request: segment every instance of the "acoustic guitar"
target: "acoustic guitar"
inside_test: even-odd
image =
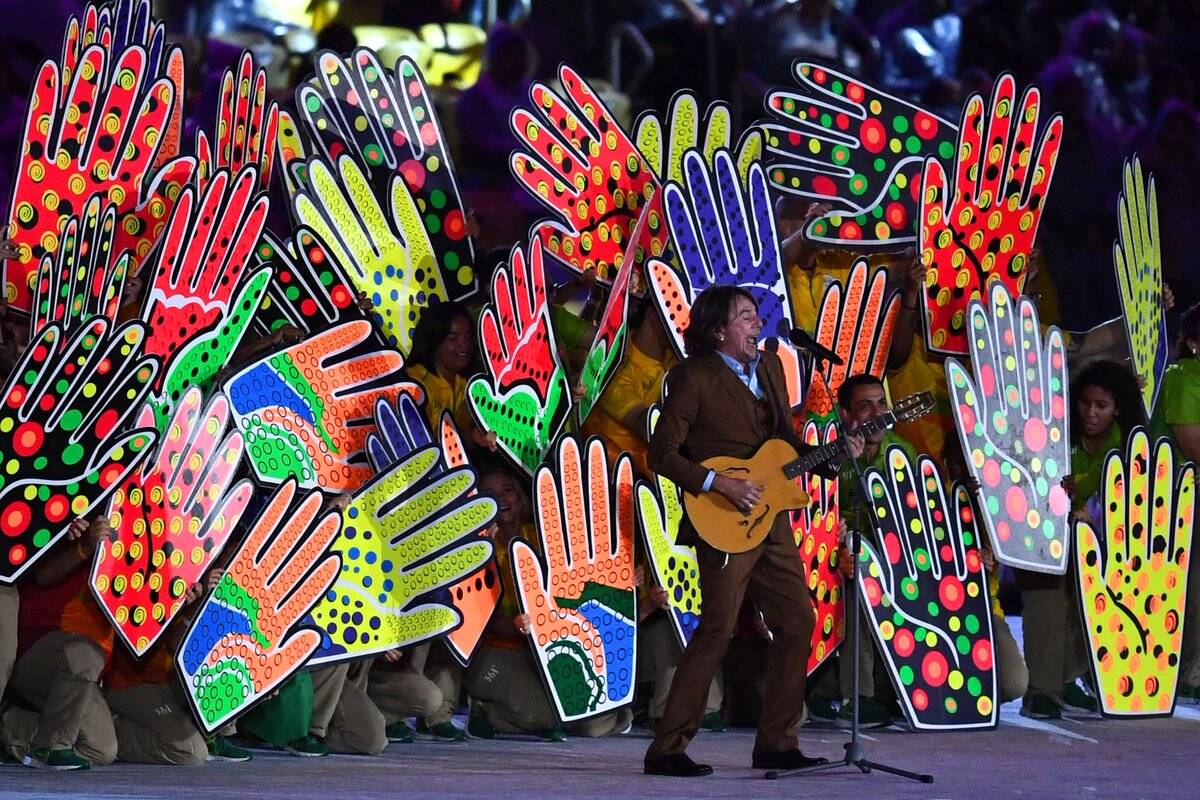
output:
[[[752,549],[767,537],[779,512],[806,507],[811,499],[795,480],[842,452],[843,442],[836,440],[807,452],[801,457],[792,445],[781,439],[770,439],[751,458],[713,457],[702,464],[721,475],[753,481],[763,487],[759,502],[748,512],[742,512],[716,491],[694,494],[684,491],[684,505],[688,518],[700,537],[712,547],[727,553],[740,553]],[[935,406],[931,392],[922,392],[902,399],[888,413],[872,418],[854,431],[868,437],[900,422],[908,422],[929,413]]]

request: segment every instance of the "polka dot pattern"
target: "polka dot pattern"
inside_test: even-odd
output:
[[[1124,453],[1112,450],[1105,459],[1101,519],[1096,527],[1087,522],[1076,523],[1076,565],[1085,627],[1102,714],[1114,717],[1142,717],[1170,715],[1174,708],[1182,648],[1183,618],[1195,512],[1195,468],[1187,463],[1178,472],[1170,440],[1164,437],[1152,444],[1143,428],[1134,429]]]
[[[1169,358],[1167,329],[1164,309],[1162,269],[1156,193],[1153,178],[1144,179],[1140,163],[1136,156],[1124,166],[1124,191],[1118,202],[1118,242],[1114,250],[1114,263],[1125,324],[1131,348],[1133,371],[1145,380],[1141,392],[1147,419],[1152,416]]]
[[[287,324],[307,333],[313,333],[362,316],[355,301],[355,294],[343,277],[343,273],[321,241],[301,225],[285,244],[269,231],[264,231],[254,254],[254,267],[270,266],[273,277],[254,319],[255,326],[260,334],[269,335]]]
[[[114,246],[116,253],[129,249],[134,270],[161,234],[177,193],[190,174],[191,166],[185,159],[154,169],[176,89],[170,78],[154,78],[158,66],[142,45],[130,45],[116,54],[102,44],[91,44],[67,54],[70,61],[61,67],[50,60],[41,66],[31,94],[9,223],[20,257],[9,263],[4,291],[7,302],[18,310],[31,311],[40,261],[60,250],[61,234],[70,216],[79,214],[90,197],[98,196],[113,204],[117,218]]]
[[[847,246],[859,251],[875,249],[896,250],[915,243],[918,223],[920,174],[926,158],[952,159],[954,138],[958,131],[953,123],[848,75],[813,63],[796,63],[797,91],[776,90],[769,93],[765,104],[773,120],[765,126],[767,177],[777,190],[834,206],[830,212],[808,223],[807,236],[827,246]]]
[[[656,583],[667,592],[672,628],[681,647],[686,647],[700,620],[701,608],[701,595],[698,564],[695,547],[677,544],[679,527],[683,517],[682,493],[678,486],[660,475],[656,475],[654,484],[642,479],[638,480],[636,488],[639,524],[646,550],[646,557]],[[655,426],[661,410],[655,404],[648,411],[647,441]]]
[[[565,92],[560,96],[540,82],[532,86],[530,108],[515,108],[510,123],[525,152],[513,153],[510,166],[517,181],[557,219],[536,224],[531,233],[555,258],[577,272],[592,271],[605,283],[614,280],[621,266],[626,247],[644,207],[649,204],[646,231],[637,243],[635,272],[642,272],[648,257],[662,258],[669,245],[659,180],[594,90],[573,70],[563,64],[558,73]]]
[[[845,607],[841,574],[837,568],[840,518],[838,479],[830,480],[810,472],[796,479],[811,499],[811,505],[791,513],[791,521],[800,558],[805,570],[816,617],[807,669],[810,675],[838,648],[845,636]],[[801,439],[807,444],[818,446],[837,440],[837,431],[834,423],[820,423],[809,419],[804,426]]]
[[[935,460],[922,454],[913,465],[901,447],[892,446],[885,455],[887,470],[869,469],[865,477],[881,540],[875,545],[864,540],[857,573],[860,591],[871,618],[871,627],[898,691],[907,720],[917,730],[936,730],[993,728],[997,722],[997,682],[987,578],[980,558],[976,514],[968,491],[961,483],[952,486],[953,504],[944,495]]]
[[[183,397],[150,460],[117,488],[106,511],[116,539],[101,542],[90,579],[94,596],[119,635],[137,657],[150,649],[182,608],[185,594],[200,580],[220,554],[248,504],[253,488],[247,480],[234,485],[234,477],[243,452],[242,436],[236,432],[226,436],[230,415],[227,399],[218,395],[202,410],[202,392],[194,387]],[[152,413],[145,408],[138,425],[152,426]]]
[[[991,284],[990,308],[973,300],[968,311],[974,379],[954,357],[946,360],[947,378],[956,425],[963,442],[969,468],[980,486],[981,509],[996,555],[1001,562],[1017,568],[1059,574],[1066,572],[1069,499],[1060,484],[1070,469],[1067,367],[1061,331],[1051,326],[1043,338],[1035,306],[1027,297],[1015,302],[1001,282]]]
[[[589,347],[579,379],[584,389],[583,396],[578,399],[578,419],[581,426],[587,419],[613,375],[621,364],[624,354],[628,328],[627,324],[629,300],[630,282],[632,276],[633,262],[632,258],[626,260],[615,278],[598,321],[597,330]],[[635,232],[644,229],[644,225],[639,225]]]
[[[626,454],[619,458],[611,475],[603,443],[593,436],[583,447],[586,458],[586,473],[578,440],[571,436],[561,438],[555,466],[542,465],[535,476],[535,512],[544,562],[527,543],[517,538],[510,545],[521,609],[531,617],[532,646],[560,720],[567,722],[597,715],[631,702],[635,683],[637,618],[634,579],[634,510],[632,461]]]
[[[921,190],[919,253],[927,272],[925,300],[925,340],[931,351],[949,354],[966,354],[971,333],[966,324],[967,307],[972,300],[986,301],[987,288],[997,281],[1015,295],[1020,294],[1062,138],[1062,117],[1052,118],[1036,142],[1041,94],[1032,86],[1023,95],[1019,112],[1015,114],[1015,79],[1007,73],[996,81],[988,114],[982,96],[974,95],[966,102],[959,134],[954,184],[949,187],[941,161],[926,161]]]
[[[331,51],[322,51],[315,56],[316,74],[297,91],[297,105],[308,136],[331,163],[343,154],[352,158],[376,186],[385,191],[391,175],[399,175],[413,198],[417,212],[436,257],[436,268],[441,274],[441,285],[450,299],[460,300],[477,291],[472,240],[467,234],[465,210],[446,143],[419,67],[409,56],[400,57],[390,73],[372,50],[360,47],[344,58]]]
[[[259,482],[269,485],[294,477],[304,489],[319,488],[329,492],[353,491],[364,483],[372,472],[360,459],[368,432],[377,399],[393,401],[404,392],[423,402],[424,394],[419,385],[398,377],[404,359],[392,350],[369,350],[371,324],[355,320],[318,334],[242,368],[224,383],[223,390],[230,400],[237,425],[245,436],[250,466]],[[361,391],[361,387],[383,383],[381,387]]]
[[[535,239],[530,246],[528,261],[519,246],[513,249],[509,266],[501,265],[493,275],[492,300],[484,309],[479,320],[480,349],[484,358],[486,374],[475,376],[467,386],[468,405],[482,430],[496,432],[498,448],[531,475],[545,455],[570,414],[572,401],[565,371],[560,363],[547,304],[542,244]]]
[[[155,362],[142,356],[144,327],[134,322],[113,330],[108,319],[93,316],[67,337],[58,323],[49,323],[33,338],[0,392],[0,528],[0,582],[12,584],[62,537],[71,522],[98,507],[135,467],[155,440],[152,430],[123,431],[122,426],[144,398],[155,375]]]
[[[276,491],[213,592],[203,602],[177,653],[176,661],[188,700],[206,733],[211,733],[267,697],[303,665],[319,644],[319,634],[311,629],[297,629],[297,625],[332,584],[338,573],[338,557],[327,553],[340,532],[337,514],[320,514],[322,498],[318,491],[307,494],[292,508],[297,485],[289,480]]]
[[[236,66],[224,71],[218,105],[214,143],[211,147],[204,131],[197,132],[197,144],[199,185],[202,189],[207,180],[221,168],[236,173],[244,166],[251,165],[258,169],[259,189],[265,190],[269,188],[275,154],[280,112],[276,103],[268,102],[266,72],[261,68],[256,69],[252,53],[243,51]]]
[[[313,617],[322,634],[323,644],[312,663],[323,664],[344,661],[415,644],[447,633],[460,625],[461,617],[441,590],[480,570],[493,555],[492,541],[477,534],[495,519],[496,501],[474,494],[475,474],[465,467],[446,471],[440,466],[441,450],[428,445],[404,457],[361,487],[344,511],[342,534],[332,549],[342,558],[338,579],[313,610]]]

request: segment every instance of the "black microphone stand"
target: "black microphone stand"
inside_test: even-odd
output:
[[[775,770],[766,772],[763,778],[770,780],[814,773],[844,767],[853,767],[866,774],[874,770],[899,776],[924,783],[934,783],[933,775],[905,770],[868,759],[860,739],[859,708],[859,667],[861,656],[859,629],[860,622],[859,595],[857,575],[864,510],[870,501],[863,469],[858,459],[850,454],[849,460],[855,475],[854,493],[858,498],[855,514],[855,524],[850,531],[850,555],[855,575],[844,582],[849,584],[844,593],[850,654],[854,664],[850,741],[844,745],[846,755],[840,760],[792,770]],[[833,404],[836,428],[840,438],[845,437],[846,429],[836,398]],[[876,533],[876,542],[884,540],[874,514],[867,514]],[[825,358],[809,349],[814,364],[819,365]],[[846,655],[844,641],[842,656]]]

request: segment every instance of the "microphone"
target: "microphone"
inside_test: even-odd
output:
[[[843,365],[843,359],[817,341],[802,328],[791,328],[787,335],[788,339],[794,347],[807,352],[819,360],[827,361],[835,365]]]

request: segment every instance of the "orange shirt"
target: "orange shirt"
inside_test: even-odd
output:
[[[84,636],[96,643],[107,656],[112,656],[115,633],[106,617],[92,597],[89,586],[90,562],[83,562],[77,570],[58,583],[47,587],[40,587],[31,579],[20,585],[21,600],[18,618],[18,654],[22,654],[46,633],[59,630]]]

